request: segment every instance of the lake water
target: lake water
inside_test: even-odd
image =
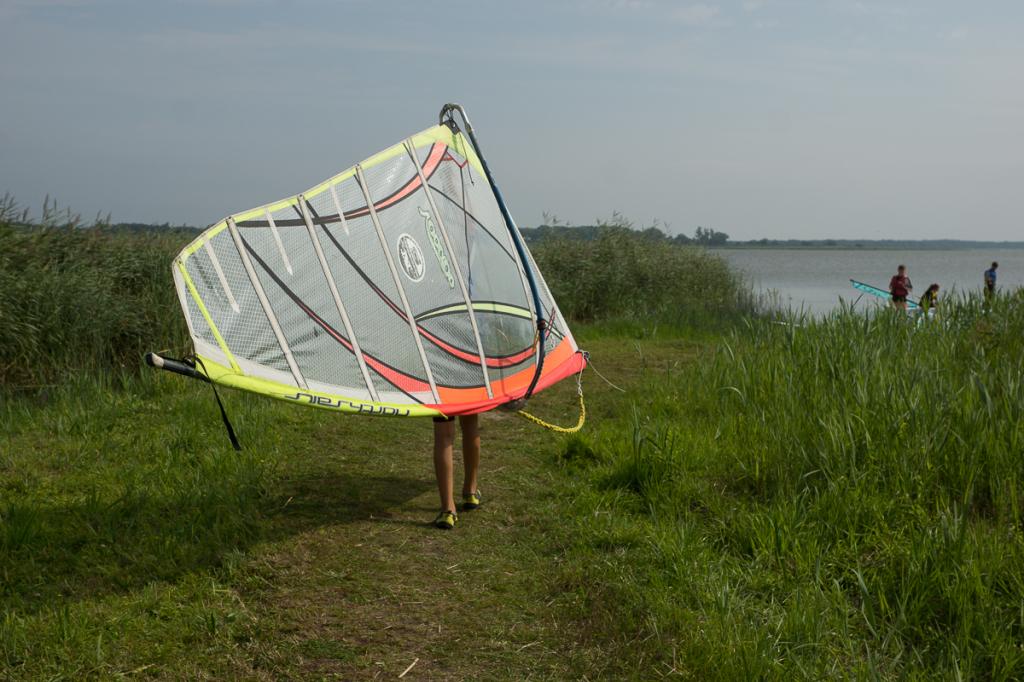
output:
[[[782,306],[814,313],[828,312],[838,304],[840,298],[852,302],[861,294],[850,286],[850,278],[885,289],[898,264],[905,264],[914,287],[913,295],[916,300],[932,282],[941,284],[940,297],[953,289],[958,291],[982,289],[983,273],[993,260],[999,262],[998,285],[1001,290],[1014,289],[1024,286],[1024,249],[901,250],[721,249],[715,251],[735,267],[742,271],[758,292],[775,295]],[[864,295],[857,304],[858,308],[885,303],[881,299]]]

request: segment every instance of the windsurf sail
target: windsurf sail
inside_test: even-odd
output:
[[[885,299],[891,299],[891,295],[889,291],[858,281],[850,279],[851,284],[855,289],[873,296]],[[915,310],[919,308],[919,305],[908,298],[907,303],[908,310]]]
[[[506,208],[461,106],[445,105],[439,124],[413,135],[300,194],[231,215],[212,225],[178,255],[171,269],[198,361],[187,365],[153,356],[151,365],[303,405],[369,415],[416,416],[473,414],[524,398],[582,370],[586,362]]]

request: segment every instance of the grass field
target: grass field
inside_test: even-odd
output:
[[[554,603],[547,578],[562,552],[556,506],[550,496],[556,471],[546,467],[558,445],[514,415],[491,415],[485,421],[487,507],[464,516],[456,532],[443,533],[427,526],[437,508],[430,458],[430,421],[344,418],[229,391],[225,397],[245,448],[241,454],[230,450],[208,387],[153,373],[110,390],[87,384],[50,397],[46,404],[7,403],[0,461],[0,602],[0,677],[18,679],[82,679],[134,674],[162,679],[287,678],[393,678],[418,657],[413,679],[496,679],[564,675],[587,659]],[[544,397],[558,410],[572,410],[571,393]]]
[[[404,679],[863,679],[1016,679],[1024,676],[1024,543],[1021,520],[1024,384],[1020,368],[1024,314],[1019,297],[1002,297],[988,315],[976,299],[948,305],[940,324],[915,324],[895,315],[865,317],[842,311],[825,320],[743,321],[744,295],[678,312],[658,296],[644,312],[594,308],[591,284],[555,293],[594,321],[576,327],[577,337],[612,384],[587,374],[588,426],[580,436],[558,437],[506,412],[484,415],[484,509],[466,514],[451,534],[427,527],[437,505],[429,454],[430,422],[339,417],[227,390],[224,396],[245,450],[230,450],[209,386],[141,369],[136,352],[183,343],[166,260],[176,241],[135,242],[135,277],[112,278],[84,267],[65,243],[80,239],[115,261],[129,234],[26,231],[0,228],[0,255],[0,280],[16,283],[27,270],[51,285],[48,298],[24,289],[47,310],[91,305],[80,289],[87,282],[95,302],[148,303],[155,319],[126,324],[115,335],[83,313],[77,345],[49,344],[38,314],[1,289],[0,322],[14,320],[32,341],[2,348],[3,389],[0,393],[0,678],[8,679],[375,679],[395,678],[412,665]],[[696,251],[663,252],[630,242],[638,274],[667,267],[719,268]],[[574,387],[565,382],[531,402],[532,410],[553,421],[575,421]],[[615,231],[589,256],[617,268],[634,267],[606,256],[623,234]],[[584,281],[601,281],[598,262]]]
[[[868,318],[844,310],[822,321],[802,320],[788,326],[757,321],[701,348],[695,362],[678,358],[671,364],[638,363],[640,395],[620,394],[584,435],[568,442],[562,454],[574,485],[575,553],[580,555],[577,585],[586,589],[606,632],[617,632],[623,656],[644,654],[662,673],[673,669],[696,679],[1019,679],[1024,676],[1024,541],[1021,510],[1024,475],[1024,383],[1020,367],[1024,313],[1020,296],[1000,300],[988,315],[977,298],[949,304],[940,322],[919,325],[891,313]]]

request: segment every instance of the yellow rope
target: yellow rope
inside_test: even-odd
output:
[[[548,423],[535,416],[524,411],[518,411],[517,414],[530,421],[544,427],[556,432],[570,434],[578,432],[583,427],[586,416],[585,406],[582,391],[579,391],[580,411],[579,419],[576,425],[572,427],[564,427]]]

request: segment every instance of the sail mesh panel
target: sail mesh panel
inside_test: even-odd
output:
[[[461,156],[449,149],[449,160],[443,161],[429,183],[445,223],[456,226],[450,233],[457,256],[464,265],[470,295],[474,301],[495,302],[526,309],[530,307],[519,269],[518,259],[508,247],[508,232],[496,201],[487,181],[468,165]],[[509,356],[531,348],[536,333],[533,321],[506,315],[478,312],[476,318],[485,354],[493,358]],[[532,366],[536,355],[530,354],[526,360],[511,367],[489,367],[492,382]]]
[[[306,227],[302,225],[278,227],[278,232],[292,270],[289,274],[279,248],[269,228],[241,228],[241,234],[260,260],[254,259],[254,266],[296,361],[304,378],[335,386],[342,394],[351,395],[354,389],[361,393],[366,391],[366,384],[354,355],[333,334],[318,323],[302,306],[306,307],[339,335],[347,340],[346,331]],[[275,220],[298,215],[289,207],[274,214]],[[264,262],[273,273],[272,277],[258,262]]]
[[[290,374],[290,370],[264,311],[242,263],[229,232],[226,228],[213,237],[209,242],[221,266],[226,280],[239,307],[239,313],[233,310],[204,248],[193,254],[185,264],[200,296],[229,349],[234,355]]]
[[[374,226],[369,216],[365,215],[347,220],[350,232],[347,236],[337,222],[324,229],[324,248],[334,277],[345,304],[354,329],[358,330],[360,343],[364,352],[400,371],[422,381],[426,381],[423,365],[417,350],[410,326],[403,313],[392,309],[385,299],[390,300],[401,312],[401,302]],[[336,190],[344,212],[351,213],[366,206],[362,192],[354,178],[349,178],[338,185]],[[370,373],[377,390],[394,390],[393,385],[377,374]]]
[[[548,335],[545,345],[545,352],[551,352],[561,341],[562,337],[567,336],[567,328],[562,319],[561,314],[556,305],[554,299],[531,254],[527,248],[527,253],[540,293],[541,302],[545,309],[545,317],[557,333]],[[575,344],[573,340],[573,348]]]
[[[331,197],[329,189],[311,198],[307,198],[307,203],[310,208],[311,219],[315,225],[323,225],[340,224],[337,214],[337,210]]]
[[[185,303],[192,328],[199,338],[219,348],[218,343],[209,326],[190,293],[186,291],[184,298]]]
[[[461,311],[456,314],[429,319],[420,323],[421,330],[443,341],[447,348],[432,342],[424,335],[424,347],[436,382],[440,385],[452,387],[479,387],[484,385],[478,352],[471,328],[465,321],[466,313]]]
[[[408,301],[414,316],[440,305],[464,304],[465,300],[459,287],[454,256],[446,248],[440,225],[432,213],[428,200],[421,187],[378,211],[378,217],[384,232]],[[440,345],[423,336],[424,350],[436,381],[449,386],[483,385],[484,381],[468,313],[449,318],[439,338]],[[382,202],[397,191],[406,192],[411,183],[418,183],[417,170],[408,155],[402,155],[365,171],[365,178],[375,203]],[[472,339],[465,347],[469,348],[476,359],[475,369],[464,360],[454,356],[441,347],[452,342],[451,334]],[[409,258],[409,249],[414,250],[417,261],[422,263],[422,272],[414,278],[403,265],[403,257]]]
[[[383,240],[379,238],[357,179],[350,176],[334,185],[349,231],[343,229],[329,188],[308,199],[311,218],[340,297],[367,362],[371,381],[381,402],[433,401],[426,387],[427,373],[398,288],[405,294],[413,316],[433,312],[417,324],[423,351],[437,385],[446,388],[480,388],[486,379],[480,367],[480,345],[487,358],[487,375],[499,398],[504,377],[522,375],[510,391],[519,391],[535,364],[535,322],[515,312],[533,310],[525,272],[489,183],[458,151],[467,141],[457,135],[452,147],[425,141],[413,151],[424,170],[434,207],[403,144],[391,148],[362,170],[371,202],[376,204]],[[254,271],[302,375],[320,389],[355,398],[368,397],[364,375],[353,352],[345,346],[351,342],[302,217],[292,204],[273,212],[281,243],[276,242],[265,215],[257,212],[237,226],[250,248]],[[240,310],[235,312],[204,246],[182,256],[185,267],[226,344],[248,373],[292,385],[290,368],[228,231],[222,227],[209,241]],[[549,352],[570,335],[531,257],[545,316],[553,316],[546,347]],[[218,343],[198,307],[184,291],[183,304],[197,342]],[[468,306],[458,280],[460,272],[475,306]],[[433,127],[425,137],[445,137],[448,131]],[[481,391],[466,391],[464,401],[478,401]],[[499,313],[475,308],[498,305]],[[476,320],[481,346],[472,330]]]
[[[467,285],[474,300],[497,301],[522,307],[528,307],[527,300],[516,266],[517,260],[494,235],[494,230],[476,219],[476,215],[463,209],[457,202],[462,197],[462,175],[469,169],[460,169],[454,162],[443,162],[431,182],[432,191],[440,213],[449,231],[453,248],[466,276]],[[499,213],[488,217],[501,220],[500,229],[505,230],[503,219]],[[474,194],[466,191],[467,204]]]

